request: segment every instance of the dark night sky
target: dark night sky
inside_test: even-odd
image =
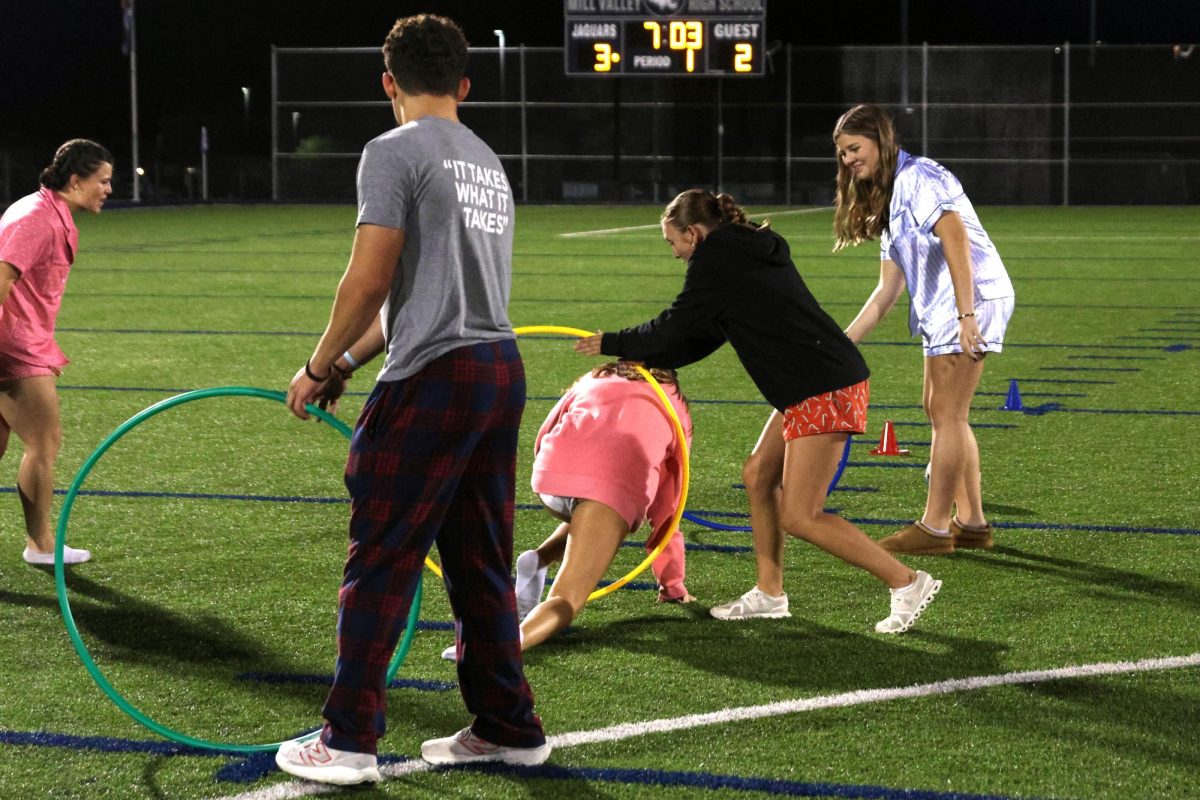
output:
[[[396,17],[425,10],[445,14],[460,21],[473,45],[495,46],[494,28],[505,29],[508,45],[562,45],[562,0],[427,0],[423,2],[358,0],[137,0],[140,116],[143,142],[170,150],[178,137],[192,138],[201,124],[237,129],[244,152],[268,152],[269,46],[377,46]],[[119,0],[0,0],[0,148],[52,151],[63,139],[82,134],[128,152],[129,88],[127,60],[120,54],[121,22]],[[1094,8],[1096,37],[1107,43],[1174,43],[1200,40],[1200,0],[908,0],[908,42],[987,44],[1086,42],[1090,38]],[[767,38],[797,44],[901,44],[900,0],[858,0],[840,4],[826,0],[768,0]],[[242,122],[242,86],[251,87],[252,123],[248,135]]]

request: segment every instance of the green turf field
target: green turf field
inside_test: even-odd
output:
[[[1171,798],[1195,797],[1200,780],[1200,550],[1199,449],[1200,217],[1195,208],[991,208],[981,213],[1008,266],[1019,295],[1004,354],[990,357],[972,415],[982,452],[986,508],[998,528],[996,550],[908,560],[946,581],[938,600],[909,634],[884,638],[871,628],[887,611],[886,591],[872,578],[797,540],[787,546],[792,619],[721,624],[706,609],[750,589],[754,575],[749,535],[684,522],[693,606],[656,606],[646,578],[588,607],[569,632],[527,654],[527,670],[547,731],[559,744],[548,765],[533,771],[424,770],[414,762],[422,739],[452,733],[467,722],[451,665],[438,657],[452,637],[444,592],[429,579],[418,635],[390,695],[387,782],[354,797],[572,797]],[[227,397],[184,405],[153,418],[115,444],[90,475],[71,513],[68,540],[95,551],[95,560],[69,571],[69,595],[81,636],[111,684],[159,724],[222,743],[271,743],[315,727],[334,655],[333,633],[347,512],[340,476],[347,444],[330,426],[294,421],[277,402]],[[284,390],[321,332],[352,240],[353,208],[308,206],[119,210],[80,220],[81,246],[59,322],[61,345],[74,362],[60,380],[65,436],[57,483],[64,490],[88,455],[122,420],[179,391],[230,384]],[[0,745],[0,798],[131,798],[300,797],[310,790],[275,771],[270,757],[181,749],[133,722],[99,690],[73,649],[61,620],[52,572],[22,563],[15,438],[0,467]],[[511,313],[514,324],[611,329],[643,321],[666,307],[681,284],[683,268],[660,239],[657,208],[532,207],[519,209]],[[862,348],[873,372],[871,422],[828,504],[879,538],[921,514],[929,430],[920,408],[921,354],[899,307]],[[696,424],[688,511],[727,525],[746,524],[740,467],[769,412],[728,348],[681,373]],[[833,256],[827,210],[774,215],[811,289],[836,319],[847,324],[876,283],[878,250],[870,245]],[[518,484],[517,547],[533,547],[553,527],[527,487],[532,434],[561,391],[593,362],[573,354],[565,337],[522,338],[530,390]],[[908,458],[870,456],[885,420],[892,420]],[[370,384],[364,369],[338,415],[351,422]],[[635,546],[622,551],[610,577],[622,575],[641,560]],[[999,410],[1016,378],[1026,411]],[[602,728],[674,719],[667,732]],[[1092,674],[1085,666],[1144,661],[1116,674]]]

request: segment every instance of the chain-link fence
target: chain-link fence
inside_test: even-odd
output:
[[[943,162],[963,180],[977,204],[1200,204],[1200,59],[1170,46],[1059,46],[779,47],[769,56],[767,74],[760,78],[567,78],[561,48],[472,48],[472,91],[460,110],[461,118],[499,153],[519,199],[525,202],[662,202],[692,185],[720,188],[749,203],[824,204],[830,202],[835,167],[830,131],[838,115],[855,102],[874,101],[892,110],[905,148]],[[272,194],[278,200],[346,200],[354,198],[354,174],[361,145],[395,123],[380,84],[382,62],[377,48],[309,49],[273,49]]]

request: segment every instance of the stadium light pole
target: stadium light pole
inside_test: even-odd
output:
[[[140,202],[140,180],[142,173],[139,161],[138,97],[137,92],[137,60],[134,0],[121,0],[123,35],[122,52],[128,57],[130,76],[131,156],[133,170],[132,179],[132,200],[136,203]]]
[[[500,91],[500,96],[503,101],[505,94],[505,57],[506,41],[505,32],[500,29],[494,29],[493,34],[498,38],[499,46],[499,69]]]

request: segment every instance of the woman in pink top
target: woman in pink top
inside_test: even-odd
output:
[[[15,432],[25,446],[16,481],[25,517],[27,541],[23,557],[30,564],[54,564],[54,541],[50,520],[53,493],[54,463],[62,440],[56,379],[68,361],[54,340],[56,319],[79,239],[72,215],[82,210],[98,214],[111,192],[112,158],[104,146],[78,138],[60,146],[51,165],[42,170],[40,190],[13,203],[0,218],[0,458],[6,450],[10,432]],[[90,559],[90,551],[64,547],[64,562],[79,563]]]
[[[521,625],[523,650],[533,646],[570,624],[607,571],[624,539],[648,520],[653,528],[647,537],[646,550],[653,550],[665,535],[673,538],[652,566],[659,583],[659,602],[687,602],[693,599],[684,585],[684,544],[670,527],[681,488],[684,452],[659,397],[630,362],[612,362],[597,367],[577,381],[549,414],[538,433],[531,483],[551,514],[563,522],[539,550],[523,552],[517,560],[518,615],[532,606]],[[690,442],[693,425],[674,370],[654,370],[650,372],[667,394]],[[538,604],[547,564],[561,557],[562,562],[546,600]]]
[[[675,512],[683,478],[684,456],[673,424],[656,393],[629,362],[607,362],[578,379],[554,407],[538,431],[531,484],[551,514],[563,522],[537,550],[524,551],[517,560],[516,592],[523,650],[540,643],[572,622],[608,569],[624,539],[648,520],[651,526],[645,547],[651,552],[666,534],[672,537],[652,566],[659,585],[659,602],[688,602],[695,599],[685,589],[684,542],[669,526]],[[673,370],[654,369],[650,372],[668,396],[690,443],[692,427],[688,408]],[[548,565],[563,560],[546,600],[539,604]],[[442,653],[449,661],[456,658],[454,646]]]

